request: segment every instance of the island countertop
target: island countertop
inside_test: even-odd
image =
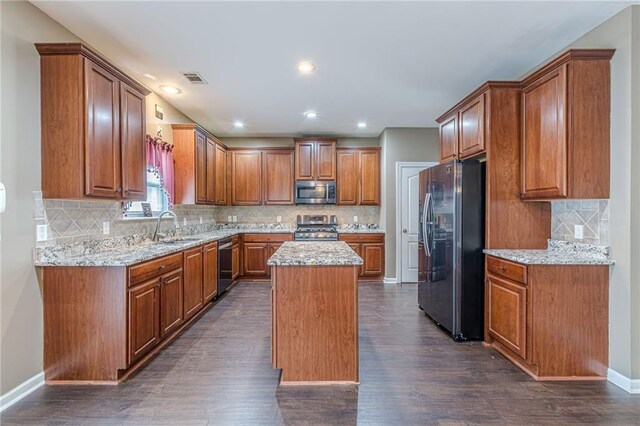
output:
[[[271,266],[309,266],[313,265],[322,266],[355,265],[362,265],[363,261],[349,246],[348,244],[342,241],[293,241],[289,242],[285,242],[268,260],[267,264]]]

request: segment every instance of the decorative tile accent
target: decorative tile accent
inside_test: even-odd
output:
[[[570,201],[552,201],[552,212],[551,235],[553,240],[559,240],[605,246],[609,246],[609,200],[572,200]],[[584,225],[584,239],[579,240],[574,237],[574,225]]]

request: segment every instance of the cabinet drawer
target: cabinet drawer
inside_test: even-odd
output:
[[[133,266],[129,268],[129,287],[159,275],[164,274],[174,269],[182,267],[182,253],[177,253]]]
[[[494,257],[488,256],[487,259],[487,270],[491,273],[526,285],[526,267],[522,265]]]
[[[244,242],[275,242],[292,241],[294,236],[290,233],[275,233],[273,234],[246,234],[242,237]]]
[[[338,235],[340,241],[344,241],[348,243],[383,243],[385,235],[382,233],[342,233]]]

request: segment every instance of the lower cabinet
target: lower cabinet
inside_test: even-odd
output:
[[[204,253],[204,247],[200,246],[195,248],[184,251],[184,290],[183,303],[185,320],[189,319],[202,308],[204,301],[203,289]]]
[[[537,380],[601,379],[607,376],[608,354],[608,287],[609,267],[605,265],[526,265],[487,255],[485,266],[486,270],[485,291],[485,340],[503,355]]]
[[[129,352],[128,357],[129,363],[133,363],[152,349],[161,339],[159,316],[160,318],[160,294],[161,282],[160,278],[155,278],[140,285],[134,288],[129,291]]]
[[[163,338],[181,326],[184,320],[183,311],[183,271],[180,269],[172,273],[166,275],[161,278],[160,293],[160,337]]]
[[[280,234],[245,234],[244,238],[242,254],[243,264],[243,277],[254,279],[268,279],[271,275],[271,267],[267,265],[267,261],[284,242],[293,240],[293,235],[289,233],[284,233]]]
[[[218,243],[214,242],[204,246],[204,255],[203,273],[204,275],[203,280],[204,304],[210,301],[217,295],[218,283]]]
[[[240,275],[240,242],[238,236],[234,236],[232,239],[232,280],[235,281]]]
[[[339,240],[344,241],[363,259],[363,264],[360,268],[359,273],[360,280],[365,281],[374,281],[383,279],[385,268],[384,261],[385,255],[384,234],[380,233],[354,233],[350,234],[347,233],[339,235]]]

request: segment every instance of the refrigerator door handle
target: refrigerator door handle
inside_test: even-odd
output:
[[[429,243],[430,249],[430,253],[434,251],[435,249],[434,242],[435,228],[435,211],[434,206],[433,199],[431,196],[429,200],[430,219],[428,223],[429,227],[429,231],[430,239]]]
[[[426,257],[431,257],[430,239],[429,237],[427,225],[430,230],[431,224],[429,216],[428,217],[429,206],[431,202],[431,193],[426,193],[426,199],[423,206],[423,221],[422,225],[423,229],[423,245]]]

